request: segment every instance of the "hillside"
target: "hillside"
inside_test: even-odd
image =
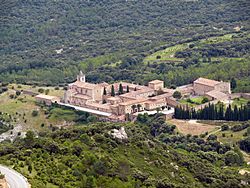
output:
[[[167,1],[116,1],[112,0],[106,1],[67,1],[63,0],[57,1],[48,0],[22,1],[13,0],[9,1],[1,0],[1,24],[0,36],[1,40],[0,59],[0,81],[16,82],[21,83],[57,85],[72,81],[80,68],[88,72],[89,81],[97,81],[96,75],[102,73],[98,79],[109,81],[126,78],[138,82],[144,82],[150,77],[154,77],[158,74],[157,70],[146,67],[147,71],[141,71],[141,63],[146,56],[165,47],[189,41],[195,41],[209,37],[236,32],[249,32],[249,16],[248,12],[249,2],[245,0],[235,1],[228,0],[214,1],[179,1],[175,0]],[[138,78],[131,77],[124,69],[135,70],[133,73],[139,74]],[[169,69],[161,69],[164,73],[163,77],[168,73]],[[177,84],[174,80],[169,84]],[[178,71],[178,66],[172,68]],[[116,69],[117,76],[112,69]]]
[[[247,181],[246,176],[241,176],[238,174],[239,164],[232,167],[225,165],[224,158],[228,154],[224,154],[220,149],[221,154],[212,151],[206,152],[201,151],[197,152],[188,152],[182,149],[174,149],[170,146],[162,143],[156,137],[150,136],[150,127],[140,124],[123,124],[101,123],[95,123],[86,126],[82,125],[78,127],[50,132],[43,132],[39,133],[39,137],[35,138],[33,132],[28,132],[26,139],[18,139],[12,144],[5,142],[0,145],[0,162],[13,167],[27,177],[33,188],[40,187],[69,187],[156,187],[226,187],[245,187],[240,181],[242,180]],[[114,128],[118,129],[123,125],[128,135],[128,140],[121,141],[112,137],[109,133]],[[195,139],[195,137],[188,137],[188,139]],[[164,129],[160,131],[164,134]],[[226,147],[222,147],[226,152]]]

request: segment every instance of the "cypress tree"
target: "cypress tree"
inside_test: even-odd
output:
[[[239,112],[236,104],[234,107],[233,116],[234,117],[232,117],[234,121],[240,120],[239,119]]]
[[[107,95],[107,92],[105,86],[104,88],[103,95]]]
[[[123,94],[123,87],[121,83],[119,85],[119,94]]]
[[[126,91],[128,94],[129,90],[129,86],[127,85]]]
[[[223,120],[224,118],[224,108],[223,104],[220,104],[219,107],[218,118],[219,120]]]
[[[115,96],[115,90],[113,84],[111,87],[111,96]]]
[[[233,88],[234,90],[237,86],[237,85],[236,81],[233,77],[230,82],[232,90]]]

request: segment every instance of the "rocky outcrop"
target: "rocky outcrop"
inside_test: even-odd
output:
[[[122,127],[118,130],[119,129],[112,129],[110,133],[108,134],[110,134],[115,138],[122,140],[127,140],[128,138],[127,134],[124,127]]]

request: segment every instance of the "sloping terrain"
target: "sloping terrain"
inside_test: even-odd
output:
[[[250,3],[246,0],[235,1],[227,0],[216,1],[212,0],[206,1],[179,1],[175,0],[167,1],[113,1],[115,0],[101,1],[95,0],[91,1],[71,0],[49,1],[39,0],[34,1],[28,0],[19,1],[15,0],[1,0],[0,61],[0,81],[16,81],[20,83],[36,83],[53,85],[72,81],[79,68],[84,68],[87,72],[98,69],[101,64],[106,64],[115,63],[127,56],[135,58],[139,63],[149,53],[159,50],[164,45],[172,45],[186,40],[194,41],[205,37],[232,32],[236,26],[240,26],[238,30],[246,31],[250,28],[248,24],[249,18],[248,9]],[[95,64],[95,62],[87,63],[88,58],[103,56],[102,62]],[[109,74],[103,79],[114,79],[115,75]],[[95,81],[94,77],[90,77],[90,80]],[[129,62],[131,67],[132,62],[130,58]],[[124,69],[122,65],[118,70]],[[143,82],[146,79],[140,78]],[[98,74],[102,71],[97,70]]]

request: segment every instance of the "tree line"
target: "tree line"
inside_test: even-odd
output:
[[[232,107],[229,103],[228,107],[224,108],[224,106],[222,103],[212,104],[209,103],[208,105],[201,109],[197,110],[193,108],[185,107],[180,107],[178,106],[175,108],[174,117],[178,119],[191,119],[212,120],[216,120],[237,121],[246,121],[250,119],[250,107],[249,103],[246,105],[242,105],[239,107],[236,106]]]

